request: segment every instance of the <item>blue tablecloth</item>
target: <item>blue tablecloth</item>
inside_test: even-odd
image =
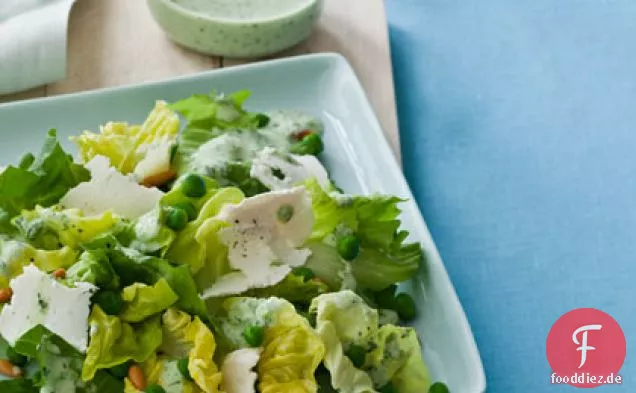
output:
[[[621,324],[627,339],[627,358],[621,372],[625,382],[622,387],[602,387],[599,391],[636,392],[636,351],[632,344],[636,338],[636,82],[636,2],[629,0],[533,0],[529,1],[409,0],[387,0],[405,171],[467,313],[485,364],[490,392],[517,392],[576,391],[572,387],[550,385],[545,349],[547,332],[560,315],[577,307],[595,307],[609,313]]]

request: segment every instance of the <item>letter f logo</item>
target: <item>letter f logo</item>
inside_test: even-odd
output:
[[[599,325],[588,325],[582,326],[575,330],[572,336],[572,341],[576,344],[581,346],[577,348],[577,351],[581,351],[581,362],[578,368],[580,369],[586,363],[586,359],[587,351],[597,349],[594,347],[587,345],[588,339],[588,330],[601,330],[602,325],[598,324]],[[582,332],[582,339],[580,343],[577,337],[578,334]]]

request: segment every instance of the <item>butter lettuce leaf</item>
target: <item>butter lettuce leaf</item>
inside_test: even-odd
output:
[[[406,362],[391,378],[391,382],[398,392],[403,393],[417,393],[423,390],[427,391],[431,385],[431,379],[428,369],[421,356],[421,349],[416,332],[412,329],[407,329],[405,333],[404,329],[402,332],[407,334],[406,338],[402,336],[402,345],[411,349],[411,353]]]
[[[108,258],[107,253],[103,250],[89,250],[83,252],[76,263],[71,266],[66,272],[66,283],[73,285],[79,282],[87,282],[92,284],[101,289],[114,290],[118,290],[120,286],[120,281],[119,277],[113,268]]]
[[[191,272],[197,275],[197,282],[206,284],[203,288],[208,286],[223,274],[230,271],[229,265],[227,261],[227,247],[223,245],[217,235],[218,230],[226,224],[214,219],[224,205],[238,203],[244,199],[244,194],[237,188],[227,188],[219,190],[210,197],[201,208],[197,218],[190,222],[186,226],[177,236],[166,256],[171,261],[188,266]]]
[[[317,392],[317,386],[314,375],[315,371],[325,355],[325,348],[323,343],[310,327],[306,319],[296,313],[292,305],[288,303],[285,307],[277,312],[277,322],[266,329],[261,358],[257,367],[259,378],[259,388],[262,393],[272,393],[284,391],[305,392]]]
[[[353,345],[366,348],[377,333],[378,325],[378,317],[377,312],[366,305],[364,300],[351,291],[342,291],[319,296],[312,301],[309,312],[315,316],[316,322],[315,330],[325,344],[326,350],[325,358],[323,363],[331,375],[331,385],[336,391],[362,393],[376,393],[373,381],[366,372],[355,367],[351,360],[344,354]]]
[[[178,300],[178,296],[171,288],[167,281],[162,278],[153,285],[148,285],[141,283],[136,283],[124,288],[122,292],[122,298],[124,302],[123,308],[119,315],[120,319],[126,322],[138,322],[142,321],[148,317],[163,311],[174,304]]]
[[[219,386],[222,380],[222,374],[213,359],[217,346],[214,335],[206,325],[197,317],[192,318],[185,313],[172,308],[167,310],[162,317],[165,337],[162,350],[175,355],[188,355],[188,370],[197,386],[205,393],[215,393],[220,392]]]
[[[362,298],[349,290],[321,295],[313,300],[309,312],[316,317],[316,330],[325,343],[327,349],[324,364],[331,374],[331,384],[337,391],[366,392],[374,392],[390,383],[400,392],[413,392],[428,391],[430,380],[426,366],[421,357],[421,351],[415,330],[411,328],[395,326],[390,324],[378,326],[378,312],[366,304]],[[364,349],[365,353],[364,361],[360,368],[356,368],[350,359],[345,355],[352,346]]]
[[[83,166],[74,163],[72,157],[64,151],[57,139],[56,130],[50,130],[40,152],[36,157],[32,154],[26,154],[17,166],[9,166],[0,173],[0,231],[12,234],[15,230],[10,221],[23,210],[31,209],[38,205],[47,207],[56,204],[67,191],[80,183],[90,179],[90,174]]]
[[[131,285],[137,283],[143,283],[149,285],[153,285],[162,278],[166,280],[173,291],[177,294],[179,298],[175,306],[191,314],[199,316],[206,322],[209,318],[208,313],[204,302],[200,299],[194,279],[188,266],[174,266],[165,259],[145,255],[136,250],[122,246],[112,235],[105,235],[85,245],[88,250],[100,250],[106,253],[113,268],[120,278],[122,285]]]
[[[415,335],[414,329],[399,327],[392,325],[385,325],[378,329],[376,334],[372,341],[374,344],[369,352],[367,352],[365,362],[363,367],[372,379],[376,387],[382,387],[389,383],[400,369],[403,368],[416,349],[419,349],[419,345],[413,347],[411,338],[409,337]],[[417,336],[414,337],[417,342]]]
[[[43,208],[39,206],[32,210],[24,211],[18,216],[13,219],[13,223],[23,237],[36,247],[49,250],[54,250],[66,246],[76,249],[96,237],[114,230],[121,221],[110,212],[94,216],[86,216],[78,209],[64,209],[58,205],[53,207]]]
[[[71,139],[79,146],[81,159],[86,163],[90,161],[96,156],[103,156],[108,158],[111,165],[123,174],[136,173],[142,178],[170,170],[171,148],[175,143],[180,127],[180,122],[177,114],[170,109],[164,101],[157,101],[154,107],[142,125],[132,125],[121,122],[110,122],[100,128],[100,133],[86,131],[81,135]]]
[[[76,262],[77,252],[68,247],[64,247],[58,250],[39,250],[28,244],[17,240],[4,240],[0,239],[0,288],[7,287],[11,279],[16,277],[22,273],[24,267],[30,264],[34,264],[39,269],[43,271],[50,272],[59,268],[67,268]]]
[[[110,368],[130,360],[141,363],[148,359],[162,343],[162,330],[159,316],[150,318],[139,324],[129,324],[121,321],[118,317],[110,316],[103,312],[99,306],[95,305],[89,318],[89,323],[92,332],[81,374],[83,381],[90,381],[98,370]]]
[[[175,308],[171,307],[162,314],[163,341],[160,347],[160,351],[172,357],[181,358],[187,356],[193,344],[185,339],[185,328],[191,324],[192,318],[190,315]]]
[[[321,340],[312,329],[307,320],[298,314],[292,304],[281,298],[259,298],[238,297],[225,300],[222,305],[223,310],[217,322],[220,333],[233,348],[244,348],[248,346],[243,336],[245,327],[257,325],[264,328],[263,350],[257,366],[260,393],[270,393],[286,391],[301,392],[316,392],[317,386],[314,374],[324,355],[325,349]]]
[[[349,196],[333,192],[329,193],[320,186],[315,179],[310,179],[305,182],[305,186],[311,193],[315,222],[312,231],[312,238],[335,248],[339,236],[353,234],[360,240],[360,251],[356,258],[350,262],[359,289],[381,290],[392,284],[410,279],[417,271],[423,260],[423,251],[418,243],[404,243],[409,232],[399,230],[400,224],[398,203],[402,202],[401,198],[380,195],[368,196]],[[324,249],[320,256],[323,261],[328,257]]]
[[[154,355],[140,365],[142,369],[148,385],[158,385],[164,388],[167,393],[200,393],[201,391],[195,383],[182,377],[177,365],[178,360],[168,358],[161,356]],[[129,378],[125,378],[124,382],[125,384],[124,393],[145,393],[135,388]]]

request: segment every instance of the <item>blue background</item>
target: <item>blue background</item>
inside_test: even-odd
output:
[[[595,307],[609,313],[621,324],[627,339],[627,358],[621,373],[625,382],[622,387],[601,387],[597,391],[636,392],[636,348],[632,345],[636,336],[636,56],[636,2],[629,0],[534,0],[522,2],[499,0],[387,0],[405,172],[467,313],[484,362],[490,392],[576,391],[573,387],[549,385],[550,369],[545,356],[545,341],[551,325],[566,311],[580,307]]]

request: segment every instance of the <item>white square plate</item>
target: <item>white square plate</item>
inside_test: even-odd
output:
[[[115,88],[0,105],[0,155],[4,164],[15,162],[23,152],[39,150],[47,129],[56,128],[66,148],[76,151],[66,138],[87,129],[97,131],[99,125],[109,121],[142,122],[156,100],[174,101],[196,93],[225,92],[247,89],[253,91],[247,107],[259,110],[296,109],[312,113],[325,122],[325,152],[321,157],[337,184],[349,193],[379,193],[395,195],[409,199],[402,207],[403,228],[410,230],[410,240],[421,242],[425,251],[426,262],[417,278],[405,285],[415,298],[419,311],[415,326],[421,338],[425,359],[435,380],[445,381],[453,393],[480,393],[485,391],[485,377],[480,357],[463,310],[419,210],[362,88],[350,65],[343,57],[333,54],[319,54],[272,61],[212,71],[161,82]]]

